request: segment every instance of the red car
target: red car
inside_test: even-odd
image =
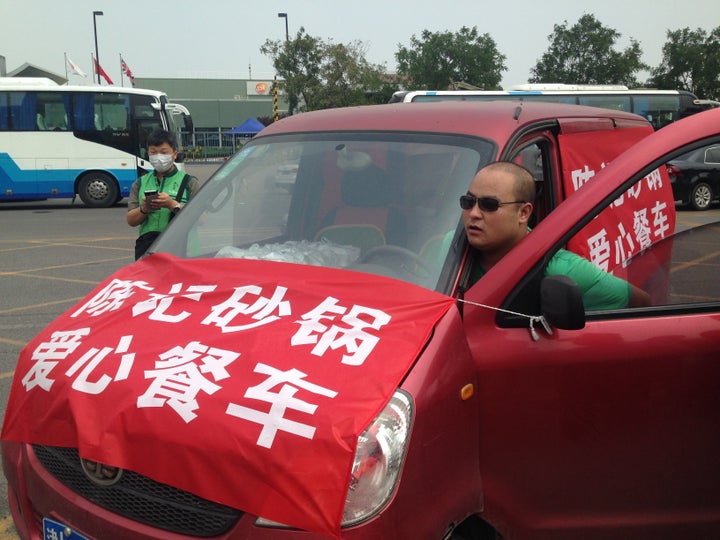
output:
[[[554,103],[477,103],[397,104],[322,111],[293,116],[266,128],[212,176],[142,259],[114,274],[28,344],[18,362],[3,427],[2,458],[15,526],[23,539],[321,539],[493,539],[719,538],[720,532],[720,290],[715,273],[720,251],[712,224],[676,235],[673,197],[665,163],[691,150],[720,142],[720,109],[701,113],[657,131],[638,115]],[[533,172],[538,189],[532,233],[474,284],[470,280],[473,262],[457,204],[478,169],[496,160],[515,161]],[[544,274],[549,259],[565,247],[650,293],[650,307],[586,310],[573,281]],[[298,167],[292,183],[277,183],[277,169],[290,155]]]

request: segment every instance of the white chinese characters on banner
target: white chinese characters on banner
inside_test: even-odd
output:
[[[137,407],[160,407],[167,403],[187,423],[198,416],[194,413],[199,407],[196,397],[201,392],[211,395],[221,388],[206,378],[205,374],[210,375],[215,382],[231,377],[225,368],[239,357],[240,353],[215,348],[193,341],[182,347],[178,346],[160,355],[160,360],[155,362],[155,370],[145,370],[145,378],[153,380],[146,392],[137,399]]]
[[[291,340],[291,345],[306,344],[316,344],[311,353],[320,357],[329,349],[336,349],[344,346],[351,354],[343,356],[342,363],[350,365],[361,365],[377,343],[378,337],[364,331],[367,327],[376,330],[389,323],[390,316],[379,310],[354,305],[350,312],[346,314],[347,308],[337,305],[337,299],[328,296],[318,307],[302,316],[299,323],[301,327]],[[345,326],[334,325],[328,326],[320,321],[333,320],[339,315],[343,315],[341,319]],[[362,315],[369,317],[369,321],[363,320]]]
[[[259,286],[248,285],[250,286],[237,287],[231,297],[224,302],[212,307],[211,314],[204,319],[201,324],[209,325],[213,324],[221,328],[223,333],[246,330],[270,323],[280,318],[291,314],[290,303],[283,299],[287,290],[285,287],[277,286],[271,298],[261,296],[262,290]],[[250,315],[254,322],[237,326],[229,326],[239,315]],[[251,305],[241,301],[247,295],[257,297]]]
[[[190,312],[185,311],[172,315],[168,313],[170,307],[175,297],[179,296],[196,301],[200,301],[203,293],[215,291],[216,285],[206,286],[189,286],[186,290],[185,294],[181,294],[183,285],[182,283],[177,283],[172,285],[169,293],[165,294],[151,293],[149,299],[139,302],[133,306],[133,317],[149,311],[153,311],[149,316],[150,320],[169,322],[178,322],[183,320],[190,316]]]
[[[230,415],[263,425],[260,435],[257,440],[257,445],[270,449],[278,431],[283,431],[309,439],[313,438],[315,431],[313,426],[288,419],[283,416],[288,408],[312,415],[317,410],[317,405],[299,399],[294,396],[298,390],[303,390],[330,398],[335,397],[338,393],[303,380],[308,375],[296,369],[284,371],[276,369],[268,365],[258,363],[253,371],[269,376],[265,381],[247,390],[244,397],[265,402],[272,404],[267,413],[233,403],[229,404],[226,412]],[[279,386],[278,390],[274,392],[270,390]]]
[[[28,391],[38,386],[48,392],[55,382],[47,377],[60,360],[64,360],[80,346],[82,337],[90,333],[90,328],[83,328],[72,331],[61,331],[53,333],[49,342],[43,342],[34,350],[31,359],[33,363],[31,368],[22,379],[22,384]]]
[[[652,192],[659,192],[663,187],[663,180],[660,171],[656,169],[632,186],[615,200],[605,212],[614,210],[615,219],[605,221],[615,224],[611,226],[601,226],[588,235],[586,241],[589,258],[595,265],[606,271],[611,271],[614,267],[625,264],[630,257],[651,246],[654,242],[672,233],[667,203],[654,196]],[[581,168],[571,170],[571,176],[574,187],[578,189],[591,178],[595,176],[595,171],[585,165]],[[624,212],[618,212],[628,204],[633,204]],[[653,218],[648,217],[648,211]],[[592,231],[592,225],[587,228]]]
[[[129,308],[133,318],[143,317],[157,324],[176,325],[193,316],[200,318],[202,325],[218,327],[222,333],[246,331],[273,323],[292,314],[292,306],[287,287],[276,286],[268,295],[257,284],[234,287],[227,298],[215,304],[200,304],[203,295],[217,291],[217,285],[187,285],[173,282],[166,293],[158,292],[146,282],[114,279],[70,316],[76,318],[83,314],[92,318],[120,309],[127,301],[135,301]],[[123,335],[115,345],[82,347],[83,339],[92,335],[92,326],[69,331],[53,333],[49,341],[40,343],[32,354],[32,366],[21,381],[27,392],[36,387],[49,392],[56,378],[63,375],[71,380],[71,388],[78,392],[94,395],[101,394],[114,382],[127,381],[136,359],[136,352],[131,350],[134,335]],[[199,395],[213,395],[223,387],[218,383],[231,377],[229,367],[242,355],[240,351],[220,349],[197,341],[188,341],[184,345],[176,344],[156,357],[153,369],[144,369],[143,378],[150,381],[136,401],[137,408],[171,408],[186,424],[196,419],[201,408]],[[245,383],[244,399],[227,403],[226,414],[262,426],[257,441],[258,446],[270,448],[279,431],[311,439],[315,432],[315,426],[286,418],[285,413],[291,410],[312,416],[320,404],[302,399],[298,392],[333,399],[337,391],[309,382],[307,373],[297,368],[282,370],[258,360],[253,371],[267,378],[252,387]],[[343,306],[337,298],[327,297],[292,323],[299,327],[290,338],[291,347],[313,346],[308,352],[313,357],[324,356],[330,351],[342,350],[341,364],[360,367],[380,341],[379,330],[390,322],[391,316],[381,310],[359,305]],[[60,373],[53,373],[60,363],[70,361],[77,358]],[[182,308],[172,306],[181,299],[193,301],[195,307],[184,302]]]

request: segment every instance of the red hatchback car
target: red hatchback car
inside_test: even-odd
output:
[[[215,173],[142,259],[114,274],[29,343],[19,359],[3,426],[2,459],[15,526],[23,539],[323,539],[494,539],[720,538],[720,288],[716,275],[720,251],[716,224],[679,232],[665,163],[693,149],[720,143],[720,110],[700,113],[655,132],[641,117],[602,109],[543,103],[399,104],[319,111],[291,117],[265,129]],[[498,159],[522,164],[534,175],[537,191],[531,233],[475,283],[471,279],[476,258],[466,239],[459,202],[479,168]],[[551,257],[563,247],[650,293],[649,307],[587,310],[573,281],[544,274]],[[292,166],[294,177],[279,182],[277,171]]]

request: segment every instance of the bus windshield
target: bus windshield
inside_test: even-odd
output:
[[[133,181],[143,172],[151,169],[147,158],[146,137],[153,129],[162,128],[180,134],[173,116],[184,115],[189,124],[189,112],[184,107],[170,103],[165,95],[158,91],[133,88],[78,86],[59,86],[51,81],[18,81],[11,78],[0,78],[0,201],[79,197],[87,206],[100,207],[111,206],[128,195]]]

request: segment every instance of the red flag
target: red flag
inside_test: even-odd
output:
[[[135,85],[135,81],[134,76],[132,72],[122,57],[121,58],[121,70],[123,74],[127,76],[127,77],[130,81],[132,86],[134,87]]]
[[[94,70],[94,74],[98,74],[104,78],[109,85],[113,85],[114,83],[113,82],[104,70],[99,64],[97,60],[93,56]]]

